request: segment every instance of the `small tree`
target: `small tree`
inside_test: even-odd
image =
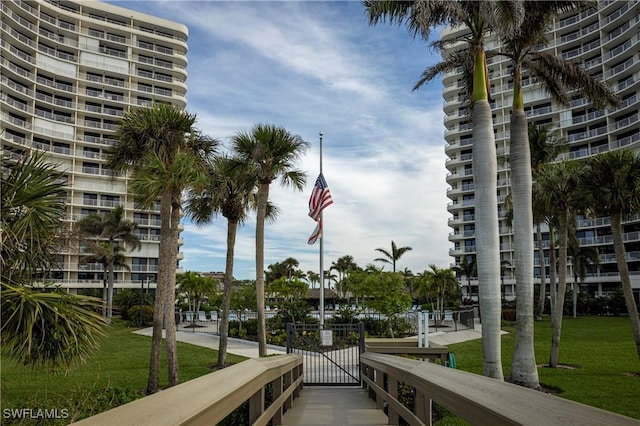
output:
[[[370,273],[358,271],[351,273],[350,279],[364,298],[364,305],[380,313],[386,317],[387,321],[389,335],[394,338],[393,324],[397,315],[408,310],[412,302],[411,296],[407,293],[404,287],[404,281],[401,275],[390,272]]]

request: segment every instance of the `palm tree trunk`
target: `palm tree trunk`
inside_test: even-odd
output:
[[[160,356],[162,341],[162,333],[164,316],[165,298],[165,291],[167,284],[167,269],[171,266],[175,269],[175,265],[167,265],[168,253],[170,246],[171,198],[171,194],[165,191],[161,199],[161,237],[159,247],[159,254],[158,273],[154,305],[152,343],[150,358],[148,382],[146,394],[156,393],[159,389]]]
[[[549,365],[552,368],[557,368],[558,364],[561,333],[567,277],[567,256],[568,234],[568,220],[569,212],[565,210],[562,214],[559,223],[560,240],[559,257],[559,269],[558,274],[559,276],[557,294],[554,306],[554,313],[552,319],[552,337],[550,358]]]
[[[264,264],[264,229],[266,214],[267,203],[269,194],[269,184],[262,183],[259,188],[256,231],[256,286],[258,331],[259,357],[267,357],[266,334],[265,301]]]
[[[229,314],[231,298],[231,289],[233,281],[234,255],[235,242],[238,222],[237,220],[228,220],[227,237],[227,248],[225,274],[223,294],[219,333],[218,366],[225,368],[226,364],[228,341],[228,334]]]
[[[164,320],[166,337],[167,365],[169,386],[176,386],[179,382],[179,369],[177,349],[175,312],[175,299],[177,256],[178,247],[180,212],[181,206],[180,201],[181,193],[178,191],[173,194],[172,201],[170,235],[170,246],[168,251],[167,285],[165,293],[165,305]]]
[[[104,267],[103,272],[103,287],[102,304],[101,309],[103,318],[107,318],[107,311],[108,289],[108,269]]]
[[[477,265],[479,289],[479,303],[482,314],[483,372],[485,376],[503,380],[500,327],[501,323],[499,236],[497,209],[497,159],[491,112],[485,85],[485,55],[482,49],[478,48],[476,54],[476,63],[474,77],[474,104],[472,116],[473,128],[473,167],[476,192],[476,231]]]
[[[514,259],[516,286],[516,328],[515,347],[509,381],[527,387],[536,389],[540,388],[534,346],[534,319],[533,244],[532,184],[531,161],[526,117],[523,108],[518,108],[518,102],[514,102],[510,125],[511,133],[510,161],[511,165],[511,183],[513,206]],[[516,81],[513,87],[520,87],[520,81]],[[516,93],[513,98],[518,98]]]
[[[574,273],[573,294],[573,318],[576,319],[577,317],[577,309],[578,289],[579,289],[578,280],[577,274]],[[576,266],[574,263],[573,267],[575,268]],[[574,258],[574,262],[575,264],[575,260]]]
[[[549,285],[550,289],[550,310],[552,318],[552,322],[555,314],[555,308],[557,300],[557,271],[556,266],[557,260],[555,242],[555,233],[554,229],[550,223],[549,228],[550,252],[550,281]]]
[[[621,222],[621,213],[612,213],[611,217],[612,235],[614,243],[614,249],[626,304],[627,309],[631,324],[638,357],[640,358],[640,318],[638,314],[638,309],[633,295],[628,266],[626,260],[626,253],[623,241],[623,232]]]
[[[536,224],[537,245],[541,268],[540,273],[540,289],[538,305],[538,311],[536,315],[536,320],[542,320],[543,315],[546,302],[546,267],[545,263],[544,250],[542,242],[542,233],[540,223]]]
[[[112,319],[113,296],[114,280],[114,267],[113,256],[111,256],[108,267],[108,278],[107,301],[107,310],[106,314],[107,320],[110,323]]]

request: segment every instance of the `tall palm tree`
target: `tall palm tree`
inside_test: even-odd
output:
[[[234,258],[237,229],[246,220],[248,212],[256,207],[257,200],[255,190],[255,183],[247,173],[247,167],[233,167],[237,162],[232,158],[225,156],[218,156],[214,161],[209,170],[209,179],[207,185],[203,188],[196,188],[190,193],[187,205],[187,210],[198,225],[208,223],[220,212],[227,220],[227,246],[221,315],[219,321],[219,334],[220,334],[217,365],[225,367],[227,358],[229,317],[233,284]]]
[[[565,139],[561,138],[558,130],[552,130],[550,125],[537,125],[534,123],[528,123],[528,132],[529,144],[531,155],[531,165],[533,182],[535,182],[537,176],[540,170],[546,165],[568,150],[568,144]],[[542,319],[544,309],[546,300],[546,268],[544,262],[545,257],[542,236],[541,224],[545,221],[546,212],[537,206],[534,199],[532,197],[532,210],[533,218],[536,229],[536,234],[537,248],[541,266],[540,275],[540,288],[538,306],[538,312],[534,315],[538,319]]]
[[[81,238],[89,237],[95,240],[89,243],[88,252],[92,254],[89,258],[98,259],[105,267],[107,275],[106,317],[109,322],[112,317],[114,274],[116,263],[122,265],[124,247],[120,247],[119,243],[124,243],[129,250],[140,249],[141,245],[140,240],[136,234],[137,224],[125,218],[125,212],[123,206],[119,205],[113,210],[105,214],[90,214],[76,223],[77,230]]]
[[[267,356],[266,339],[264,261],[264,229],[271,183],[278,178],[283,186],[291,186],[295,189],[303,190],[307,175],[296,167],[295,163],[307,149],[308,143],[304,141],[298,136],[291,133],[282,127],[266,124],[257,124],[249,132],[241,131],[232,138],[232,148],[239,158],[239,164],[249,165],[252,172],[253,180],[258,186],[258,196],[256,226],[256,293],[257,301],[259,357]]]
[[[107,166],[118,173],[129,172],[132,178],[129,188],[138,203],[144,206],[151,206],[159,197],[160,201],[161,231],[156,297],[154,305],[153,332],[147,393],[156,393],[159,387],[160,350],[162,341],[163,322],[165,324],[169,386],[179,383],[175,319],[174,312],[177,256],[182,192],[199,181],[206,179],[206,160],[215,150],[218,142],[204,135],[194,127],[197,116],[167,104],[155,104],[150,108],[131,109],[123,118],[116,133],[117,142],[107,157]]]
[[[629,315],[638,356],[640,357],[640,320],[632,289],[624,244],[622,220],[625,215],[640,213],[640,156],[629,149],[623,149],[604,153],[588,159],[580,177],[580,184],[578,188],[578,198],[591,213],[598,216],[610,216],[615,255],[627,309]]]
[[[200,310],[201,303],[209,297],[215,294],[217,285],[213,277],[202,276],[196,272],[192,271],[187,271],[183,274],[180,274],[177,278],[177,287],[180,293],[186,293],[189,301],[190,308],[194,313]]]
[[[471,278],[477,276],[477,270],[475,258],[472,256],[468,256],[464,255],[459,265],[452,268],[451,269],[455,272],[459,273],[465,276],[467,283],[467,294],[470,298],[471,294]]]
[[[579,164],[572,162],[554,163],[544,168],[538,176],[534,191],[546,208],[557,220],[559,239],[559,250],[558,287],[556,300],[552,308],[552,339],[549,365],[553,368],[557,368],[558,363],[563,311],[567,279],[567,257],[569,229],[574,229],[570,222],[575,221],[576,188],[578,184],[577,174]]]
[[[104,319],[95,311],[99,304],[99,299],[56,292],[45,292],[32,289],[31,285],[39,280],[55,267],[54,253],[58,251],[58,244],[62,235],[63,221],[66,210],[65,204],[64,173],[45,160],[42,154],[26,156],[17,162],[3,155],[0,171],[0,216],[2,225],[0,235],[0,333],[4,352],[12,358],[36,368],[43,367],[49,370],[66,367],[77,361],[83,361],[98,344],[99,337],[104,335]]]
[[[353,256],[346,255],[341,257],[332,263],[330,270],[334,270],[338,272],[338,297],[340,298],[344,297],[343,293],[346,289],[344,288],[350,272],[358,267],[354,261]]]
[[[381,253],[386,257],[373,259],[374,261],[381,262],[392,265],[392,272],[395,273],[396,271],[396,263],[404,254],[413,248],[408,246],[402,247],[397,247],[394,241],[391,241],[391,251],[381,248],[377,248],[374,250]]]
[[[537,49],[547,44],[546,34],[556,17],[563,12],[575,11],[589,3],[580,1],[557,1],[553,2],[523,1],[525,18],[519,26],[511,25],[505,32],[498,26],[501,44],[500,53],[511,60],[513,81],[513,100],[510,127],[510,157],[511,191],[513,207],[513,225],[516,290],[516,341],[511,372],[509,380],[527,387],[538,388],[539,384],[533,341],[534,306],[533,299],[533,233],[531,228],[534,222],[532,212],[532,173],[522,81],[523,73],[528,72],[554,100],[562,104],[568,104],[570,89],[578,89],[598,107],[606,103],[615,104],[618,100],[609,89],[577,64],[562,59],[552,53],[542,52]]]
[[[497,159],[491,111],[489,103],[490,91],[484,42],[489,31],[500,23],[518,26],[522,21],[522,9],[520,1],[453,1],[443,0],[421,1],[384,1],[364,0],[370,24],[376,24],[387,19],[390,23],[406,24],[412,34],[427,40],[432,29],[444,25],[467,28],[468,32],[459,37],[432,44],[436,49],[452,47],[450,55],[441,63],[426,69],[415,86],[414,90],[442,73],[463,67],[463,94],[472,106],[473,140],[473,165],[476,200],[476,246],[484,248],[477,253],[480,307],[483,313],[483,375],[503,380],[500,332],[501,316],[499,275],[500,271],[498,216],[497,211]]]
[[[573,317],[577,318],[577,306],[578,294],[580,289],[579,284],[585,281],[587,272],[589,265],[599,265],[599,255],[597,249],[593,247],[586,247],[580,246],[580,241],[576,238],[572,238],[568,250],[569,255],[572,260],[572,269],[574,281],[572,286],[573,300]]]
[[[429,265],[430,270],[426,270],[420,274],[421,280],[419,280],[420,289],[426,294],[435,294],[437,299],[436,308],[439,312],[443,312],[444,306],[445,296],[449,293],[457,291],[459,288],[459,284],[454,272],[452,269],[444,268],[439,268],[434,264]]]
[[[310,284],[312,289],[316,287],[314,286],[319,283],[320,279],[319,274],[315,272],[310,270],[311,271],[307,271],[306,278],[307,276],[307,280]]]

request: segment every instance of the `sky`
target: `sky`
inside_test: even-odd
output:
[[[451,264],[446,189],[442,85],[439,78],[415,91],[411,91],[424,69],[440,60],[424,40],[414,39],[403,26],[384,24],[370,26],[359,1],[172,1],[106,1],[112,4],[185,24],[189,29],[187,110],[197,115],[196,127],[228,147],[230,138],[239,131],[248,131],[258,122],[282,126],[310,144],[297,166],[307,173],[306,186],[302,192],[272,184],[269,199],[281,209],[278,218],[265,228],[265,266],[292,257],[299,261],[300,270],[319,272],[319,243],[310,246],[306,243],[316,224],[308,215],[308,200],[320,169],[319,132],[323,133],[322,166],[334,203],[324,210],[324,270],[343,255],[351,255],[361,268],[381,257],[376,247],[391,251],[391,240],[399,247],[412,247],[397,263],[397,269],[420,273],[433,264],[444,268]],[[226,219],[221,216],[202,228],[184,220],[181,268],[194,271],[224,271],[226,248]],[[238,230],[234,276],[238,279],[255,279],[255,214]]]

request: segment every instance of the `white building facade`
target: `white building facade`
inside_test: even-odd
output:
[[[152,210],[139,210],[127,190],[128,178],[115,176],[105,165],[105,151],[115,143],[114,133],[123,115],[133,107],[148,107],[154,102],[165,102],[184,108],[186,104],[187,28],[183,25],[126,9],[94,1],[15,0],[0,2],[2,18],[1,39],[1,94],[0,98],[2,129],[0,140],[3,155],[10,155],[17,159],[32,151],[44,152],[51,163],[57,164],[66,175],[67,203],[66,231],[71,233],[77,220],[93,213],[105,213],[120,205],[124,207],[127,219],[137,222],[142,246],[140,250],[126,252],[128,269],[116,268],[115,288],[140,287],[142,282],[154,288],[157,276],[160,230],[159,202]],[[103,285],[103,264],[81,262],[82,244],[71,237],[57,259],[59,267],[45,280],[75,292],[81,289],[101,289]]]
[[[593,75],[605,81],[622,100],[618,107],[595,111],[578,92],[573,93],[570,107],[561,107],[554,103],[539,86],[523,77],[525,108],[529,122],[551,125],[553,129],[558,129],[569,144],[569,151],[563,158],[570,159],[584,158],[606,151],[627,148],[640,152],[640,8],[640,2],[636,1],[598,1],[598,9],[558,19],[548,36],[549,43],[545,50],[565,59],[578,62]],[[446,133],[447,176],[450,219],[448,223],[452,230],[448,238],[454,246],[449,250],[455,264],[460,265],[463,259],[472,260],[476,253],[475,237],[473,168],[471,163],[473,148],[471,125],[459,98],[460,74],[448,73],[443,78],[443,91]],[[508,59],[495,56],[489,62],[489,74],[492,93],[492,108],[498,159],[498,201],[501,259],[513,263],[513,235],[505,220],[506,209],[503,203],[510,190],[509,155],[509,124],[512,101],[512,79]],[[595,296],[609,295],[621,286],[614,255],[609,218],[590,219],[579,216],[577,235],[582,246],[595,247],[599,252],[600,266],[592,267],[581,290]],[[624,224],[624,239],[632,283],[637,300],[640,289],[640,215],[626,218]],[[507,270],[503,273],[504,293],[507,299],[515,297],[515,281],[511,272]],[[477,296],[477,280],[473,279],[468,287],[466,277],[462,281],[464,295]],[[542,236],[545,248],[544,267],[549,278],[549,248],[548,231]],[[536,251],[534,255],[535,276],[539,279],[542,265]],[[447,29],[440,36],[446,38],[456,34],[457,30]],[[495,43],[489,42],[488,49],[495,48]]]

